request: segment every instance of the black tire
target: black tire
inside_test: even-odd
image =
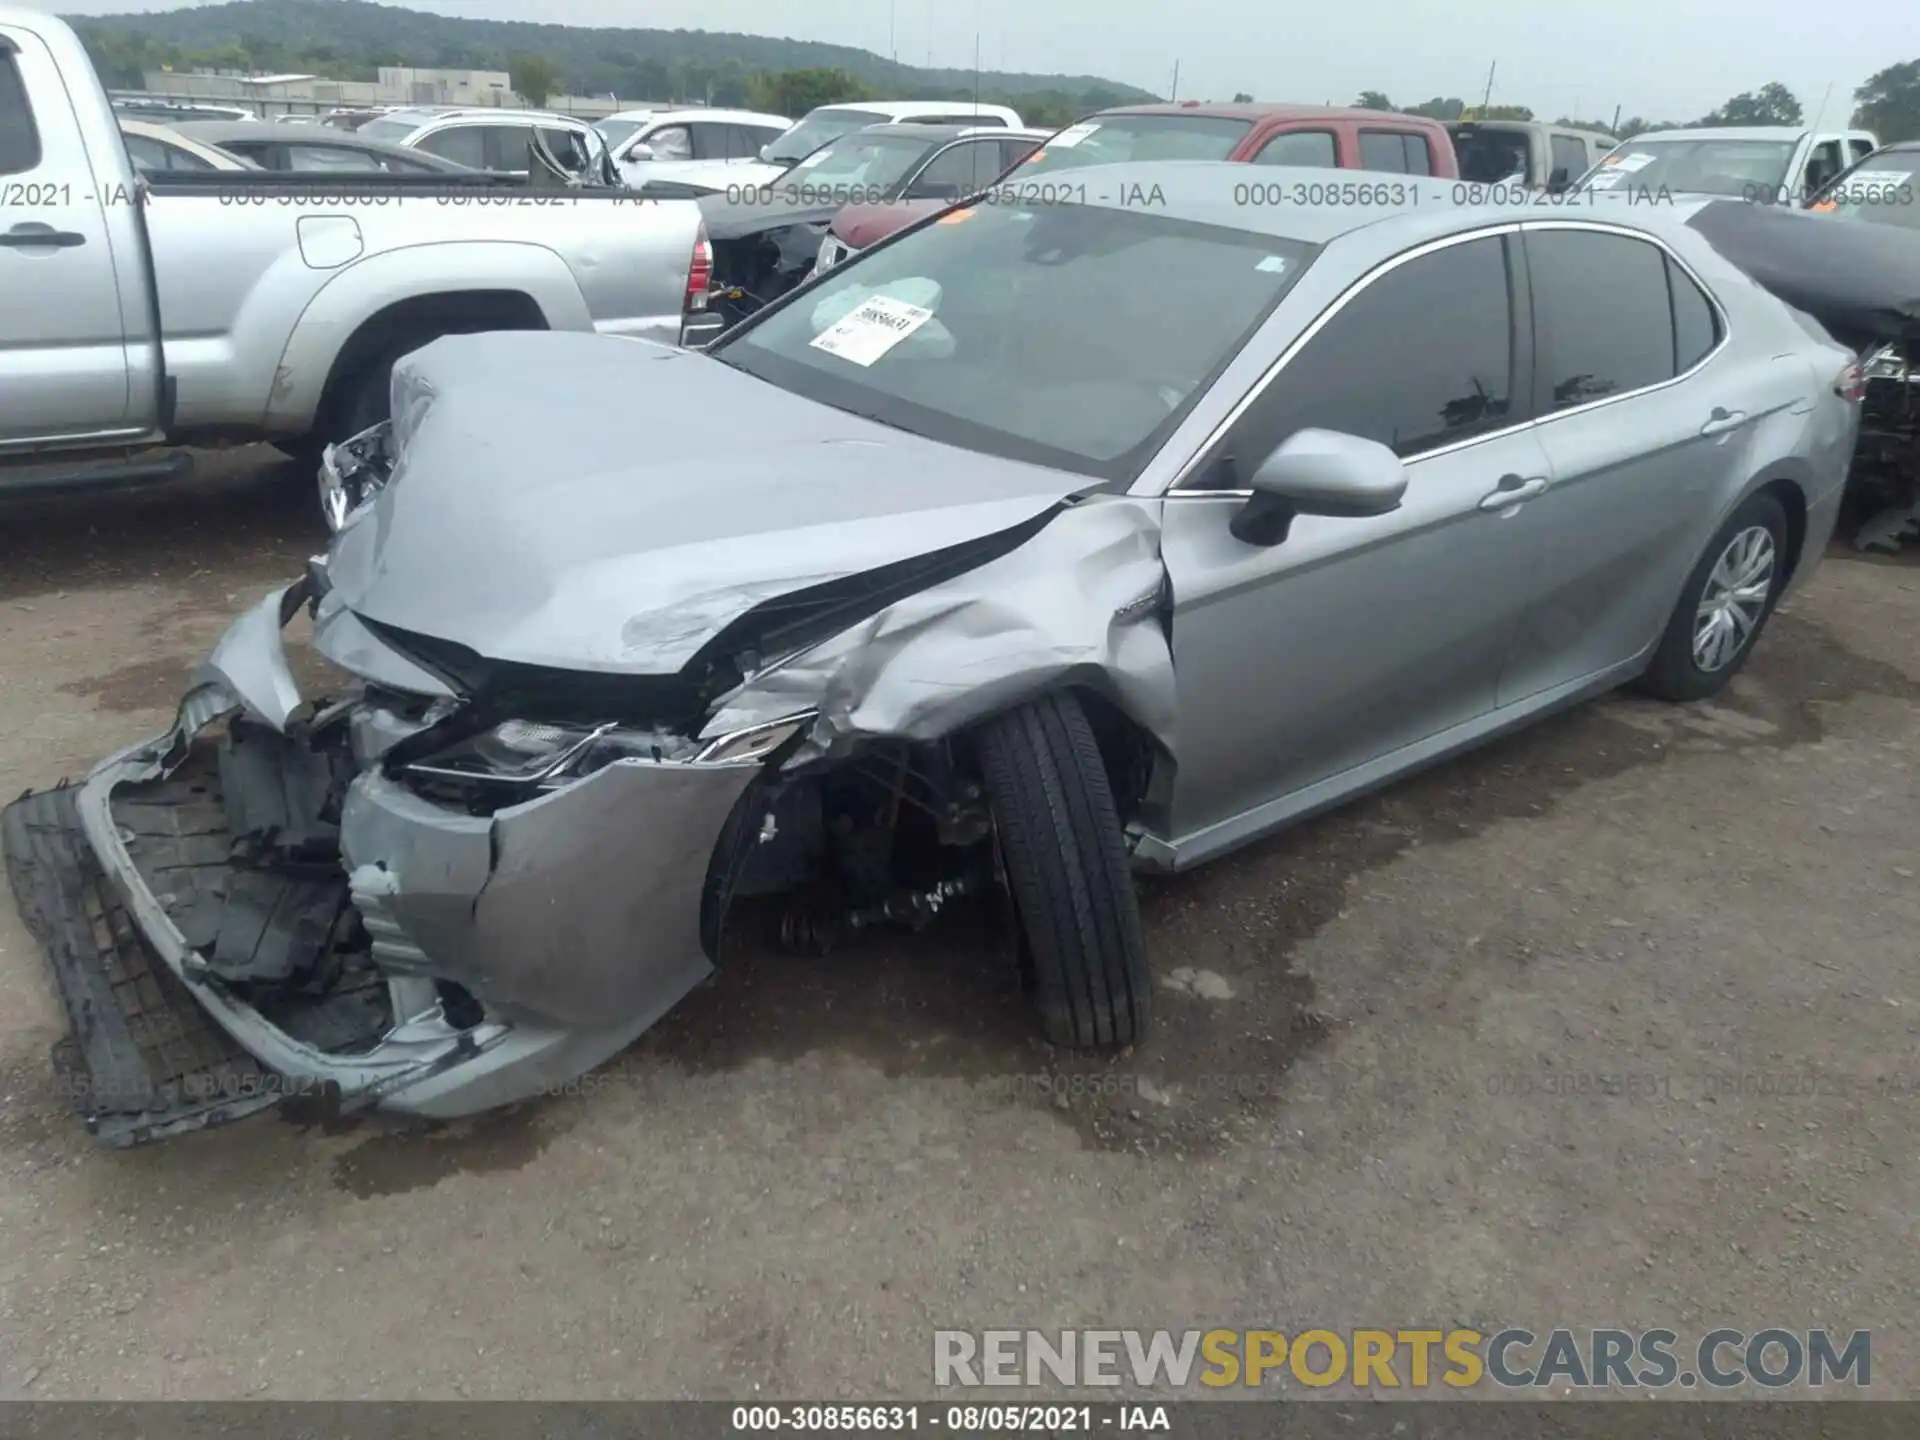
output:
[[[424,341],[419,341],[400,349],[380,355],[347,380],[334,413],[336,421],[329,425],[320,443],[322,447],[348,439],[390,417],[392,370],[397,360]]]
[[[271,442],[283,455],[304,466],[318,467],[325,448],[350,438],[390,417],[391,368],[405,349],[379,355],[344,380],[338,394],[330,399],[325,412],[316,422],[315,429],[305,434]]]
[[[985,724],[978,737],[979,757],[1007,876],[1033,965],[1036,999],[1044,1033],[1054,1044],[1079,1049],[1113,1048],[1134,1043],[1149,1031],[1152,995],[1143,933],[1122,830],[1098,746],[1082,706],[1069,694],[1044,696]]]
[[[1777,498],[1765,492],[1752,496],[1739,507],[1715,535],[1686,582],[1679,601],[1649,667],[1636,684],[1638,689],[1656,698],[1678,702],[1702,700],[1720,692],[1746,664],[1772,612],[1787,574],[1789,528],[1785,509]],[[1709,669],[1696,656],[1696,625],[1711,579],[1737,537],[1756,529],[1765,529],[1771,546],[1771,576],[1757,617],[1731,654]]]

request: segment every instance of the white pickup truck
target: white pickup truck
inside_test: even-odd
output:
[[[507,329],[573,329],[678,343],[687,306],[704,302],[704,230],[694,201],[641,199],[626,191],[554,188],[476,171],[471,177],[244,172],[136,177],[108,98],[76,34],[59,18],[0,1],[0,494],[146,483],[190,470],[187,446],[266,440],[301,456],[386,418],[392,361],[441,334]]]

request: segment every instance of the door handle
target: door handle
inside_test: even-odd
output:
[[[1501,478],[1496,489],[1485,496],[1479,503],[1479,508],[1488,511],[1500,511],[1545,494],[1551,482],[1545,477],[1524,478],[1516,474],[1510,474]]]
[[[22,222],[0,235],[0,246],[16,248],[44,247],[69,248],[86,244],[86,236],[76,232],[59,231],[41,222]]]
[[[1745,423],[1748,417],[1745,412],[1728,412],[1724,408],[1716,407],[1707,422],[1701,427],[1699,434],[1703,436],[1713,436],[1730,432]]]

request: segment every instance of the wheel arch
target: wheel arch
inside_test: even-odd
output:
[[[457,313],[465,317],[459,328],[472,330],[479,319],[488,328],[593,329],[593,322],[578,281],[560,255],[543,246],[516,242],[420,244],[380,254],[343,268],[314,295],[294,323],[275,370],[264,423],[269,431],[298,434],[314,429],[349,372],[342,358],[364,363],[364,350],[349,355],[356,345],[364,348],[370,327],[390,329],[401,321]],[[500,319],[515,319],[521,323],[501,326]]]

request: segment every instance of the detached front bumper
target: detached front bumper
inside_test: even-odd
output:
[[[211,755],[223,718],[241,712],[286,737],[302,704],[279,634],[298,607],[298,588],[273,594],[235,624],[197,675],[173,728],[107,758],[82,784],[26,797],[6,810],[3,841],[16,897],[55,971],[74,1031],[57,1058],[77,1106],[98,1138],[120,1146],[233,1119],[294,1094],[327,1094],[346,1110],[372,1106],[439,1119],[471,1114],[552,1089],[618,1053],[712,971],[702,936],[702,904],[719,839],[759,763],[619,760],[583,779],[485,817],[454,811],[420,797],[368,759],[347,783],[338,823],[340,865],[359,962],[378,978],[360,1003],[378,1016],[371,1029],[346,1042],[310,1022],[292,1023],[283,992],[267,1003],[213,965],[220,925],[301,922],[237,912],[232,815],[249,809],[243,797],[223,796]],[[483,1017],[449,1013],[449,986],[478,1001]],[[275,788],[300,791],[290,766]]]

